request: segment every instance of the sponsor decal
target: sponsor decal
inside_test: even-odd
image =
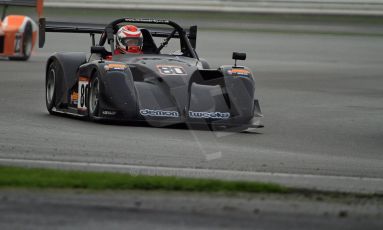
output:
[[[104,110],[102,111],[102,115],[111,116],[112,116],[116,115],[116,111]]]
[[[14,44],[14,53],[20,53],[21,51],[22,38],[22,34],[16,34]]]
[[[251,72],[245,69],[231,69],[227,71],[228,74],[234,76],[243,77],[247,77],[251,75]]]
[[[166,23],[166,24],[170,22],[168,20],[164,20],[150,19],[139,19],[127,18],[123,19],[127,22],[131,22],[138,23],[136,22],[140,23],[138,22],[153,23]]]
[[[71,95],[71,102],[76,105],[77,105],[78,101],[78,93],[77,92],[73,92]]]
[[[176,111],[168,111],[158,110],[142,109],[141,111],[140,109],[140,114],[143,116],[163,117],[179,117],[179,113]]]
[[[199,112],[189,111],[189,113],[188,113],[190,118],[205,118],[210,119],[208,118],[215,119],[226,119],[230,118],[230,113],[226,112],[222,113],[223,112]]]
[[[127,67],[127,65],[123,64],[108,64],[104,66],[104,68],[106,71],[117,70],[125,70]]]
[[[187,74],[183,67],[182,66],[168,65],[157,65],[157,69],[159,70],[160,74],[165,75],[185,75]]]

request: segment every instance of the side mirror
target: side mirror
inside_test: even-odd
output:
[[[235,62],[234,67],[238,66],[237,65],[237,60],[246,60],[246,53],[234,52],[233,51],[232,58],[233,60],[234,58]]]
[[[111,53],[107,51],[104,46],[91,46],[91,53],[94,54],[99,54],[103,57],[107,56]]]
[[[246,60],[246,53],[233,52],[232,57],[232,59],[237,60]]]

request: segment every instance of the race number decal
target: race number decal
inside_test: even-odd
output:
[[[21,43],[22,37],[21,35],[17,35],[15,36],[14,51],[16,53],[20,53],[21,51]]]
[[[162,65],[157,65],[158,71],[159,69],[160,74],[165,75],[186,75],[186,72],[182,66],[178,66]]]
[[[87,97],[88,85],[89,83],[87,78],[84,78],[80,77],[78,85],[78,101],[77,105],[79,110],[85,110],[87,109],[86,105]]]

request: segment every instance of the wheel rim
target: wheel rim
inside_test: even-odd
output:
[[[99,82],[97,78],[92,82],[90,90],[89,107],[89,111],[91,114],[95,114],[95,112],[96,112],[99,100]]]
[[[55,82],[55,70],[53,69],[51,69],[48,76],[46,88],[46,97],[48,105],[50,105],[52,102],[54,94]]]

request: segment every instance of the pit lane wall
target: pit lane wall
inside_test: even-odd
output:
[[[372,16],[383,16],[383,0],[236,0],[148,0],[62,0],[45,0],[44,5],[48,7],[95,8],[104,9],[126,9],[149,10],[192,11],[227,12],[252,13],[301,14],[336,15],[349,15]]]

